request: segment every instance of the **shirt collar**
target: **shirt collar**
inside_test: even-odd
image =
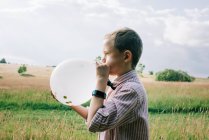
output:
[[[137,77],[137,74],[135,70],[131,70],[122,75],[118,77],[112,82],[114,87],[116,87],[120,84],[134,77]]]

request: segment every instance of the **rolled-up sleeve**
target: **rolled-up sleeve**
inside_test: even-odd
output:
[[[118,90],[117,92],[112,98],[105,103],[103,107],[99,108],[95,115],[94,116],[89,127],[89,131],[94,132],[100,132],[105,130],[114,128],[121,125],[132,122],[136,119],[135,107],[137,106],[138,102],[138,96],[135,90],[131,89],[130,86],[125,86]]]

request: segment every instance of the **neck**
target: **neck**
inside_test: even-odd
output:
[[[126,69],[115,75],[118,77],[134,69],[130,68],[128,69]]]

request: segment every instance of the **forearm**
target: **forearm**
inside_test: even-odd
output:
[[[88,109],[82,106],[78,106],[70,105],[71,108],[75,111],[82,117],[86,120],[88,115]]]
[[[90,101],[90,106],[88,112],[87,121],[87,125],[89,128],[91,121],[99,108],[101,108],[103,105],[104,99],[93,96],[92,95],[91,103]],[[96,85],[96,90],[98,90],[104,92],[105,92],[106,86],[106,84],[103,84],[107,81],[99,80]]]
[[[90,123],[92,119],[98,109],[102,106],[103,106],[103,103],[104,99],[96,97],[93,96],[91,100],[89,109],[86,108],[82,106],[75,106],[71,104],[68,105],[82,117],[87,120],[87,124],[89,127],[88,123],[89,125],[89,121]],[[96,85],[96,89],[101,91],[104,92],[105,92],[106,86],[106,81],[105,81],[101,79],[102,80],[98,80]]]
[[[97,97],[92,97],[89,109],[88,111],[87,124],[88,128],[90,125],[91,121],[93,118],[98,109],[103,106],[103,101],[105,100]]]

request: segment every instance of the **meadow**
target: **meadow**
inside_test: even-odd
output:
[[[93,140],[97,138],[97,134],[88,132],[85,125],[84,120],[68,107],[56,102],[51,96],[49,90],[29,89],[0,89],[0,139],[56,139],[89,140]],[[203,82],[186,83],[164,82],[144,82],[147,91],[149,102],[149,112],[150,134],[150,139],[158,139],[185,140],[189,139],[200,140],[205,140],[209,139],[209,116],[208,112],[209,108],[209,84],[208,80]]]
[[[85,121],[67,106],[62,105],[53,98],[50,93],[49,83],[49,79],[52,69],[51,67],[40,67],[28,66],[28,73],[34,75],[31,77],[25,77],[18,75],[17,70],[20,65],[0,65],[0,125],[0,140],[8,140],[12,139],[17,140],[26,140],[30,139],[47,140],[97,140],[97,133],[89,133],[86,127]],[[149,116],[150,140],[209,140],[209,79],[203,78],[202,79],[198,78],[193,82],[189,83],[185,82],[159,82],[155,81],[153,76],[145,76],[140,78],[145,86],[148,96]]]

